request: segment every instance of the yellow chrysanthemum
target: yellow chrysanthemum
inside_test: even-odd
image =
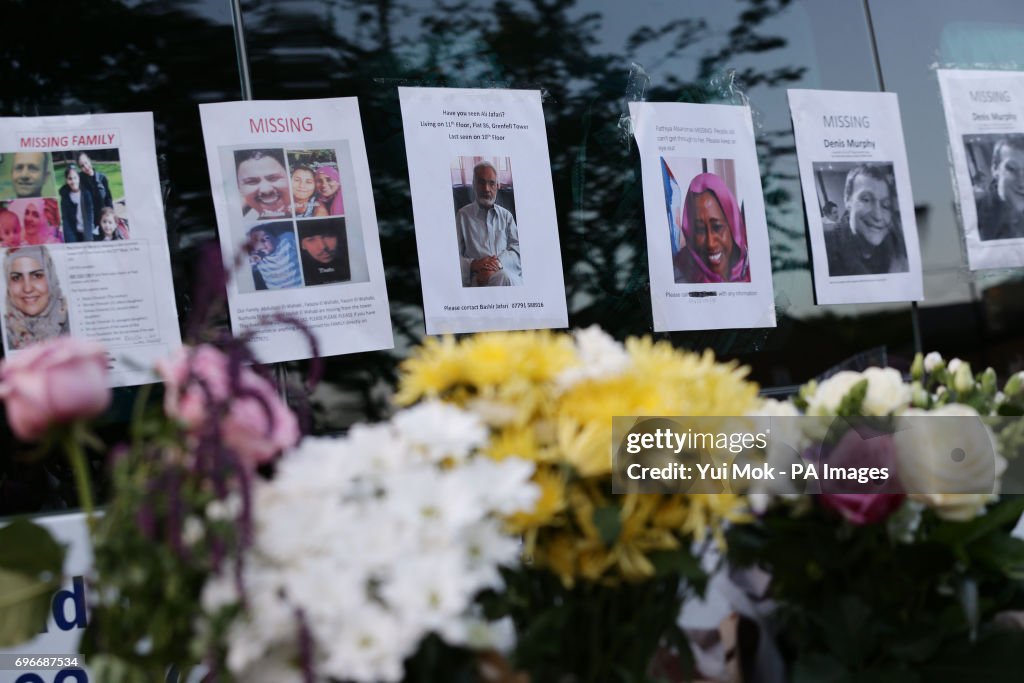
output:
[[[630,415],[736,416],[748,413],[757,401],[757,385],[744,380],[748,370],[733,363],[718,363],[710,351],[701,354],[679,351],[666,342],[632,338],[625,343],[627,363],[574,382],[559,376],[566,370],[585,365],[572,336],[546,331],[482,333],[456,342],[452,337],[427,341],[403,366],[398,402],[405,404],[434,395],[472,410],[491,428],[492,437],[484,451],[494,459],[518,456],[539,464],[534,479],[542,492],[534,509],[508,518],[509,528],[524,535],[526,552],[537,566],[553,571],[567,587],[579,580],[604,583],[647,580],[656,572],[650,554],[660,551],[685,551],[692,539],[723,538],[722,523],[748,521],[744,497],[732,494],[633,494],[620,496],[611,494],[612,417]]]
[[[515,533],[521,533],[550,524],[566,507],[565,481],[562,475],[556,470],[542,466],[535,474],[532,481],[541,491],[532,511],[526,512],[519,512],[511,516],[507,521],[509,528]]]
[[[441,338],[426,338],[421,346],[413,352],[411,356],[400,364],[401,379],[395,401],[399,405],[409,405],[424,397],[436,397],[461,381],[461,352],[454,338],[449,335]]]

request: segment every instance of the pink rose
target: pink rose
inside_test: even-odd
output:
[[[860,525],[872,524],[883,521],[900,506],[904,498],[903,494],[844,493],[824,493],[819,496],[823,507],[836,511],[853,524]]]
[[[15,434],[22,440],[33,441],[42,438],[50,426],[93,417],[103,412],[110,403],[111,395],[107,378],[107,356],[102,346],[96,343],[67,337],[59,337],[29,347],[10,356],[0,363],[0,397],[6,405],[8,421]]]
[[[212,345],[201,345],[193,348],[185,347],[157,363],[157,370],[166,382],[165,407],[167,414],[177,419],[192,433],[200,431],[208,420],[219,420],[219,433],[225,445],[235,451],[245,463],[254,466],[269,461],[281,451],[294,445],[301,438],[297,422],[294,415],[278,396],[272,384],[247,367],[240,367],[233,396],[230,373],[231,360]],[[226,411],[220,418],[213,412],[217,410]]]
[[[859,525],[871,524],[883,521],[900,506],[904,498],[902,488],[896,476],[896,449],[891,434],[884,432],[870,420],[861,422],[854,419],[855,426],[850,426],[836,445],[822,460],[832,468],[838,468],[848,473],[866,474],[863,481],[856,477],[844,479],[827,479],[822,482],[821,502],[824,507],[835,510],[851,523]],[[873,479],[866,476],[873,468],[879,476],[883,469],[888,473],[888,477]]]

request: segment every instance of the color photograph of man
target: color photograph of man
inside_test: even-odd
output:
[[[968,164],[974,184],[974,192],[977,215],[978,239],[983,241],[1020,238],[1024,237],[1024,134],[1004,135],[990,135],[968,136],[965,140]]]
[[[240,195],[243,216],[249,219],[263,219],[291,217],[291,200],[290,177],[286,168],[284,153],[282,149],[250,149],[234,151],[237,184]]]
[[[344,218],[331,218],[311,219],[297,222],[303,276],[306,286],[346,282],[351,279],[347,237]]]
[[[492,161],[478,159],[472,166],[472,198],[456,211],[456,224],[462,283],[463,287],[502,286],[517,286],[523,283],[518,229],[513,212],[500,204],[499,197],[504,193],[514,210],[514,200],[510,191],[499,181],[499,170]],[[456,161],[463,171],[472,157],[460,157]],[[453,189],[458,206],[461,186],[457,184]],[[512,176],[508,170],[509,182]]]
[[[255,290],[272,290],[294,288],[303,286],[295,235],[290,222],[259,224],[249,230],[249,258]]]
[[[83,191],[90,195],[90,202],[93,210],[92,229],[99,225],[100,213],[104,207],[113,207],[113,195],[108,177],[95,166],[93,160],[87,152],[82,151],[78,153],[76,157],[80,171],[80,183]]]
[[[15,197],[20,198],[38,198],[43,196],[42,192],[50,173],[50,154],[43,152],[15,152],[10,165],[11,173],[10,178]]]
[[[819,196],[819,206],[824,214],[830,196],[842,196],[844,211],[833,225],[824,225],[824,237],[830,277],[909,272],[909,266],[892,165],[887,163],[823,163],[813,165]]]

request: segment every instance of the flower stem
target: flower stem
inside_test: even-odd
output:
[[[66,433],[64,439],[66,453],[73,471],[81,507],[86,514],[88,524],[91,530],[95,524],[93,500],[86,456],[81,444],[81,422],[76,422]]]

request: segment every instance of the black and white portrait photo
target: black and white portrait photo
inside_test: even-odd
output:
[[[824,239],[830,277],[909,272],[909,267],[905,238],[900,214],[892,163],[878,162],[825,162],[812,164],[819,209],[823,218]]]
[[[981,134],[965,135],[963,139],[968,172],[970,177],[977,214],[978,236],[980,241],[1000,240],[1024,237],[1024,134]]]

